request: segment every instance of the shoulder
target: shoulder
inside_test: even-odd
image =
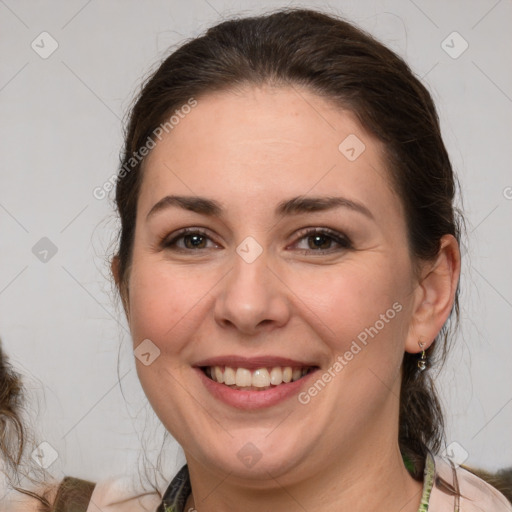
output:
[[[161,502],[161,498],[157,491],[149,491],[135,485],[132,477],[126,476],[118,476],[97,482],[92,493],[89,506],[86,512],[154,512]]]
[[[71,510],[78,510],[86,512],[154,512],[162,501],[158,492],[145,490],[140,486],[135,485],[133,477],[127,476],[117,476],[103,480],[91,485],[91,489],[87,491],[87,498],[84,503],[83,499],[76,500],[76,496],[64,500]],[[0,511],[7,510],[11,512],[39,512],[40,508],[39,501],[24,493],[9,489],[0,482]],[[63,482],[86,482],[81,480],[68,477],[59,482],[57,481],[40,488],[31,488],[30,491],[41,495],[46,495],[52,503],[57,497],[59,489],[62,489]]]
[[[434,456],[435,466],[435,476],[436,476],[429,503],[429,512],[452,512],[456,510],[455,506],[456,502],[455,498],[442,484],[440,480],[441,478],[456,489],[458,488],[461,495],[459,512],[512,512],[512,504],[499,491],[482,479],[469,471],[461,467],[455,467],[440,456]]]

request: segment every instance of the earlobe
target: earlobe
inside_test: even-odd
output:
[[[460,274],[460,254],[457,241],[453,235],[444,235],[441,239],[439,251],[436,260],[425,264],[421,277],[417,285],[415,304],[405,348],[406,352],[416,353],[421,351],[417,342],[425,342],[425,350],[429,347],[447,320],[453,307]]]

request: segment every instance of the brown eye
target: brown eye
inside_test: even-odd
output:
[[[171,238],[164,238],[161,243],[162,248],[171,250],[192,251],[204,249],[208,249],[208,242],[211,240],[207,233],[201,230],[192,228],[183,229]]]
[[[333,240],[331,237],[323,235],[315,234],[315,235],[307,237],[309,244],[310,249],[321,249],[325,250],[330,249]]]
[[[186,235],[180,238],[183,238],[185,247],[192,249],[204,248],[205,247],[206,239],[207,238],[200,234],[195,234],[191,235]]]
[[[303,241],[307,241],[307,248],[299,247],[299,250],[306,252],[304,253],[310,252],[323,253],[347,250],[353,247],[348,237],[340,233],[327,229],[314,229],[301,233],[302,236],[299,238],[298,245]]]

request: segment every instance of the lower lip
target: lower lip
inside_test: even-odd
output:
[[[260,409],[273,406],[297,394],[306,383],[312,375],[316,373],[316,370],[312,371],[303,377],[293,382],[281,384],[269,389],[260,391],[248,390],[236,390],[215,381],[206,376],[202,370],[198,368],[194,368],[206,388],[214,397],[231,406],[240,409],[249,410]]]

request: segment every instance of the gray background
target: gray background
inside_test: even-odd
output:
[[[0,0],[0,143],[1,147],[0,170],[0,335],[13,363],[25,376],[30,421],[37,433],[37,442],[48,441],[58,456],[48,469],[57,475],[68,474],[96,480],[118,473],[136,472],[142,450],[153,461],[163,434],[145,401],[136,377],[127,326],[110,284],[107,261],[114,247],[117,222],[109,199],[96,200],[91,193],[115,172],[122,140],[122,120],[143,78],[166,55],[170,47],[230,15],[255,13],[285,5],[317,6],[341,14],[374,34],[403,56],[429,87],[438,105],[444,137],[462,184],[469,236],[463,249],[465,259],[462,280],[462,327],[449,362],[437,380],[447,412],[447,440],[468,453],[468,463],[490,469],[512,465],[512,336],[512,236],[512,175],[510,168],[512,93],[512,69],[510,65],[512,2],[508,0],[453,1],[403,1],[259,2],[207,0],[135,2],[107,0],[47,2]],[[173,440],[166,444],[163,479],[169,478],[185,459]],[[41,261],[32,250],[46,236],[58,250]],[[47,31],[58,44],[57,50],[45,59],[30,46],[34,40],[39,52],[50,51],[52,41],[41,32]],[[455,59],[445,51],[447,43],[457,54],[465,43],[451,32],[457,31],[470,46]]]

